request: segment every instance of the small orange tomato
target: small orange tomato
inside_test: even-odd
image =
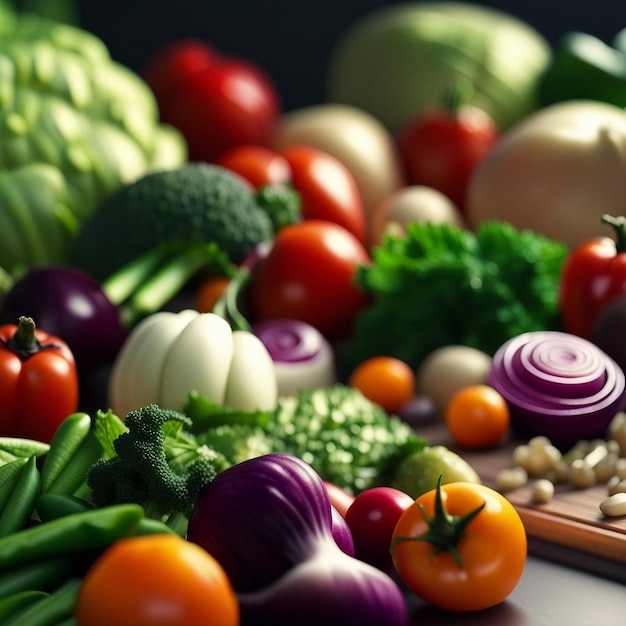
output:
[[[504,398],[497,390],[486,384],[475,384],[463,388],[456,392],[449,401],[445,410],[445,420],[447,428],[454,441],[461,447],[469,449],[486,449],[494,446],[500,442],[508,430],[510,423],[510,413],[508,405]]]
[[[76,603],[75,616],[78,626],[154,626],[161,624],[171,626],[239,626],[239,604],[229,579],[220,564],[201,547],[173,534],[152,534],[124,539],[115,543],[100,556],[86,573]]]
[[[195,295],[195,309],[201,313],[207,313],[212,312],[217,302],[227,289],[230,283],[230,279],[222,276],[215,276],[207,279],[198,286]]]
[[[413,397],[415,390],[415,374],[409,365],[397,358],[386,356],[377,356],[366,360],[356,367],[349,379],[349,385],[361,391],[365,397],[379,405],[389,413],[397,411],[409,402]]]
[[[436,488],[418,497],[414,504],[405,509],[397,523],[392,536],[391,551],[394,566],[403,583],[417,595],[430,604],[444,610],[465,612],[485,609],[501,603],[516,587],[524,571],[527,555],[527,538],[523,522],[512,504],[498,492],[484,485],[462,482],[439,484]]]

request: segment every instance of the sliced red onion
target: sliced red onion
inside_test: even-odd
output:
[[[279,396],[294,396],[298,390],[308,390],[320,387],[330,386],[336,382],[336,375],[333,350],[326,338],[313,326],[299,320],[287,319],[270,319],[257,322],[253,325],[252,330],[265,346],[274,362],[278,386]]]
[[[576,440],[603,436],[610,421],[616,413],[624,408],[626,396],[626,382],[624,373],[617,363],[590,341],[568,333],[557,331],[538,331],[521,334],[504,343],[495,354],[488,376],[488,383],[501,393],[509,404],[513,426],[526,436],[545,435],[558,445],[568,445]]]

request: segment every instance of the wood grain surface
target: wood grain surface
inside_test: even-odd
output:
[[[566,484],[557,485],[554,498],[548,504],[534,504],[532,498],[533,478],[526,485],[505,494],[516,508],[524,522],[528,537],[572,549],[572,565],[575,565],[576,553],[583,552],[613,562],[626,564],[626,517],[612,518],[604,517],[599,508],[599,504],[608,495],[604,484],[585,489],[578,489]],[[441,420],[432,419],[416,427],[417,433],[433,445],[442,444],[456,451],[474,467],[485,484],[494,487],[496,474],[502,469],[513,466],[512,457],[515,446],[523,442],[510,438],[492,451],[480,452],[460,450],[454,445]]]

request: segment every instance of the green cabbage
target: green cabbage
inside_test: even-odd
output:
[[[72,242],[83,222],[102,200],[118,188],[153,170],[177,167],[187,159],[186,146],[180,132],[159,122],[157,104],[151,91],[138,75],[112,60],[104,43],[95,36],[77,27],[30,14],[20,14],[15,20],[2,21],[0,44],[0,266],[10,271],[40,263],[64,262],[68,259]]]
[[[538,107],[537,87],[539,79],[550,62],[552,51],[546,39],[530,25],[503,11],[462,2],[408,2],[376,10],[358,20],[341,35],[329,59],[327,75],[327,94],[330,101],[356,106],[371,113],[395,132],[418,111],[442,105],[453,83],[459,81],[472,89],[469,102],[490,114],[501,128],[507,127]]]

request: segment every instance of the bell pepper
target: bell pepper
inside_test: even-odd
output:
[[[277,402],[277,380],[273,362],[268,350],[257,336],[246,330],[233,330],[225,318],[213,313],[202,313],[187,309],[179,312],[161,311],[144,318],[129,334],[114,362],[109,382],[109,404],[114,413],[123,418],[131,411],[150,404],[156,404],[165,409],[182,410],[193,391],[222,406],[244,410],[273,410]]]
[[[626,294],[626,217],[616,217],[604,215],[601,221],[615,230],[615,238],[606,236],[593,238],[574,249],[566,258],[561,272],[559,300],[562,323],[565,331],[590,340],[595,321],[606,305],[615,297]]]
[[[541,78],[539,85],[539,95],[542,106],[571,99],[591,99],[609,103],[622,107],[626,107],[626,51],[623,47],[624,35],[620,34],[611,45],[592,35],[581,32],[571,32],[565,34],[554,50],[551,62]]]
[[[62,421],[77,410],[79,401],[79,379],[74,356],[68,345],[61,339],[36,327],[32,317],[21,316],[17,324],[7,324],[0,326],[0,435],[28,438],[48,443]]]

